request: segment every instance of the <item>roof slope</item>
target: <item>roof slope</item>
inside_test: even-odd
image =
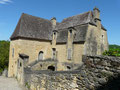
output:
[[[24,38],[36,39],[45,40],[52,40],[52,30],[53,30],[52,26],[52,22],[49,20],[44,19],[37,17],[26,14],[23,13],[18,23],[14,32],[11,37],[11,40],[21,37]],[[96,25],[96,24],[93,20],[93,12],[91,11],[87,12],[74,16],[70,17],[69,17],[65,19],[60,23],[57,22],[55,29],[56,30],[58,31],[57,39],[57,43],[63,43],[67,42],[68,32],[68,28],[70,27],[74,27],[76,30],[76,35],[74,39],[74,42],[85,41],[85,39],[87,31],[87,25],[84,25],[83,27],[83,24],[92,23],[90,24]],[[102,29],[107,30],[102,26],[104,25],[101,25]],[[81,24],[82,26],[80,26]]]
[[[73,28],[75,28],[75,32],[76,34],[73,40],[73,42],[78,42],[85,41],[87,33],[88,27],[88,25],[83,25],[81,26],[77,26]],[[66,43],[68,38],[68,29],[62,29],[64,30],[60,30],[58,31],[56,43]]]
[[[13,34],[12,33],[11,39],[13,39],[19,37],[31,38],[36,39],[51,40],[51,35],[52,27],[52,23],[48,20],[33,16],[26,14],[22,14],[22,15]]]
[[[84,13],[74,16],[64,19],[60,24],[56,26],[56,30],[61,29],[62,29],[75,26],[83,24],[88,23],[91,21],[91,11]]]

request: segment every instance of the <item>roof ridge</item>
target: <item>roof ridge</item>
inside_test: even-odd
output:
[[[63,19],[61,23],[65,20],[69,18],[70,18],[81,15],[91,12],[92,11],[87,11],[89,12],[84,12],[77,15],[74,15]]]
[[[50,20],[43,18],[36,16],[31,15],[26,13],[22,13],[22,15],[26,15],[31,16],[33,17],[42,19],[50,22]]]
[[[21,23],[23,18],[23,14],[22,14],[19,21],[20,21],[20,26],[18,30],[19,30],[18,35],[19,36],[20,35],[21,27]]]
[[[23,15],[23,13],[20,17],[20,18],[16,26],[15,30],[10,38],[10,39],[13,38],[15,33],[19,36],[21,29],[20,31],[21,26],[21,22]],[[19,28],[19,29],[18,30],[18,28]]]

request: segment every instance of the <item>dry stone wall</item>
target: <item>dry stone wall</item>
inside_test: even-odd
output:
[[[83,56],[83,60],[84,64],[76,70],[72,71],[57,71],[53,72],[49,71],[31,71],[31,70],[26,68],[25,71],[25,84],[28,89],[33,90],[103,90],[120,90],[120,76],[119,78],[120,70],[120,58],[116,57],[100,56]]]

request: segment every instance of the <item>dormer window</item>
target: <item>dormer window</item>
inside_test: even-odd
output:
[[[53,39],[56,39],[57,33],[56,31],[53,31]]]
[[[52,33],[54,34],[54,39],[56,39],[56,32]]]
[[[56,35],[56,32],[54,32],[54,35]]]
[[[72,36],[72,30],[69,30],[70,36],[71,38]]]

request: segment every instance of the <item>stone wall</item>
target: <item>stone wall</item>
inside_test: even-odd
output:
[[[84,55],[102,55],[102,54],[106,49],[107,51],[109,47],[108,46],[107,32],[104,30],[92,25],[88,25],[87,37],[86,40],[85,44],[84,48],[85,46],[84,51]]]
[[[53,72],[47,71],[33,71],[28,68],[25,69],[25,85],[28,89],[33,90],[103,90],[120,90],[120,76],[119,78],[120,70],[120,58],[116,57],[100,56],[83,56],[83,60],[84,64],[76,70],[72,71],[57,71]]]
[[[52,59],[52,49],[53,47],[50,41],[45,41],[33,40],[21,39],[17,39],[19,40],[14,40],[10,42],[10,47],[9,62],[9,68],[8,77],[16,77],[17,75],[17,62],[19,58],[19,53],[21,54],[25,54],[29,56],[29,62],[27,63],[31,63],[38,59],[38,55],[40,51],[43,51],[43,60],[50,59]],[[67,60],[67,51],[66,47],[67,48],[66,44],[57,44],[59,45],[55,45],[57,46],[55,47],[57,51],[57,58],[58,62],[57,67],[58,67],[57,70],[60,71],[66,70],[66,66],[62,63],[73,63],[77,64],[77,63],[81,64],[82,60],[81,56],[82,58],[83,47],[84,49],[83,44],[73,44],[74,48],[74,49],[73,53],[74,51],[73,59],[71,60]],[[14,56],[13,55],[14,52]],[[14,48],[14,51],[13,50]]]

